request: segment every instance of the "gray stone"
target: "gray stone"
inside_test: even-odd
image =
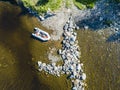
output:
[[[89,27],[86,25],[84,25],[84,29],[87,30],[88,30]]]
[[[78,30],[80,29],[79,26],[76,26],[75,29]]]

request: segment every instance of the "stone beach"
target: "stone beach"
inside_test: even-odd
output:
[[[72,90],[84,90],[84,84],[85,86],[84,80],[86,79],[86,75],[83,71],[82,66],[83,68],[83,64],[81,63],[80,62],[80,55],[81,57],[80,47],[78,45],[77,34],[74,30],[78,28],[79,27],[75,25],[73,21],[72,16],[71,16],[64,26],[63,29],[63,34],[62,49],[60,49],[58,50],[59,56],[60,54],[63,61],[63,65],[62,66],[58,65],[56,65],[56,62],[52,62],[51,64],[42,63],[41,61],[38,61],[39,71],[42,71],[43,70],[48,73],[59,77],[61,74],[65,74],[69,75],[69,79],[71,79],[72,83]]]

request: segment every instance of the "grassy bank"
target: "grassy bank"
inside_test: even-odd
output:
[[[74,4],[80,9],[93,8],[95,3],[97,0],[73,0]]]
[[[98,0],[73,0],[74,4],[80,9],[93,8],[95,4]],[[120,0],[109,0],[111,1],[119,3],[120,1]]]
[[[33,10],[34,10],[40,13],[44,13],[49,9],[53,11],[57,9],[61,6],[62,0],[22,0],[24,5],[24,6],[29,7]]]

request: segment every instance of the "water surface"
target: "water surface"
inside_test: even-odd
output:
[[[35,66],[37,61],[40,60],[44,62],[48,61],[47,60],[47,52],[50,45],[50,44],[54,44],[50,42],[43,43],[37,40],[35,40],[32,38],[31,37],[31,32],[32,32],[34,27],[39,27],[42,29],[46,30],[45,28],[41,26],[37,19],[27,14],[22,12],[21,8],[8,2],[2,2],[1,0],[0,5],[0,90],[56,90],[56,87],[58,87],[58,85],[61,90],[66,89],[64,90],[71,89],[67,86],[68,84],[66,80],[64,75],[60,78],[58,78],[48,75],[49,79],[48,79],[44,73],[39,73],[36,68]]]

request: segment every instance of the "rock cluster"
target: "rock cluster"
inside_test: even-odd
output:
[[[115,25],[116,22],[119,26],[120,28],[119,20],[120,22],[120,12],[119,14],[120,10],[120,5],[119,3],[115,3],[115,2],[111,0],[112,1],[108,0],[98,0],[95,5],[94,8],[85,10],[77,10],[76,9],[76,13],[78,11],[78,12],[75,17],[75,22],[81,27],[79,28],[84,28],[86,31],[86,29],[99,30],[104,29],[110,27],[113,31],[116,30],[118,31],[118,26]]]
[[[62,70],[62,66],[58,66],[60,65],[56,66],[56,63],[53,63],[49,64],[43,63],[40,61],[38,61],[39,71],[42,71],[43,70],[48,73],[53,75],[60,76]]]
[[[40,71],[44,70],[44,71],[48,72],[48,73],[53,75],[60,76],[61,74],[65,74],[69,75],[70,80],[71,78],[72,83],[73,87],[72,85],[72,90],[84,90],[84,80],[86,79],[86,75],[87,74],[83,73],[83,69],[82,68],[83,64],[81,63],[80,62],[80,55],[81,55],[79,46],[78,45],[78,40],[76,40],[77,38],[77,33],[73,30],[78,28],[73,22],[72,17],[70,17],[67,23],[64,25],[63,30],[64,30],[63,35],[64,38],[62,42],[62,49],[59,49],[58,52],[60,54],[63,61],[64,62],[62,66],[60,66],[58,65],[57,67],[56,63],[47,64],[43,63],[40,61],[38,62],[39,70]]]
[[[62,69],[65,73],[69,75],[69,77],[72,81],[73,84],[71,85],[73,85],[72,90],[82,90],[84,89],[83,85],[84,86],[83,80],[87,79],[86,78],[86,74],[82,72],[84,71],[83,70],[82,68],[83,64],[81,63],[80,62],[80,55],[81,55],[79,46],[78,45],[78,40],[76,40],[77,38],[77,33],[73,31],[75,30],[73,29],[77,29],[78,28],[74,23],[72,19],[72,17],[70,17],[68,22],[65,24],[63,30],[64,28],[64,32],[63,34],[64,38],[62,42],[62,49],[59,50],[59,54],[60,54],[62,58],[64,63]]]

